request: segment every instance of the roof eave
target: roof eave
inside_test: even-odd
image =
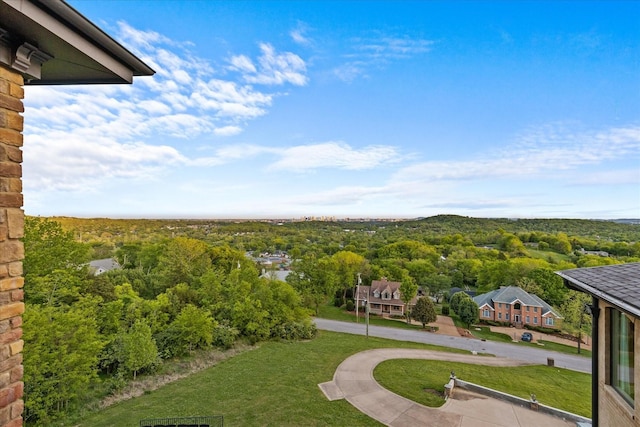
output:
[[[590,294],[598,299],[602,300],[616,306],[625,311],[638,317],[640,317],[640,310],[619,299],[599,290],[563,273],[562,271],[557,271],[556,274],[563,278],[567,287],[571,289]]]

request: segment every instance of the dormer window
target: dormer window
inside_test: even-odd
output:
[[[375,298],[379,298],[380,296],[380,292],[377,290],[374,291],[374,296]]]

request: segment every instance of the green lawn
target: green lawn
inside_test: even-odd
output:
[[[68,419],[58,425],[96,427],[105,426],[137,427],[140,419],[179,416],[210,415],[223,415],[226,426],[295,426],[336,425],[367,426],[379,425],[343,400],[329,402],[319,389],[318,384],[332,379],[336,368],[348,356],[367,349],[397,347],[443,350],[442,347],[321,331],[316,339],[305,342],[268,342],[224,361],[215,366],[136,398],[116,404],[108,408],[80,419]],[[519,385],[517,394],[528,398],[528,393],[535,392],[541,402],[547,403],[545,391],[558,395],[553,401],[566,403],[562,408],[589,415],[590,376],[545,367],[529,368],[503,368],[497,371],[491,368],[442,362],[439,366],[423,361],[398,361],[407,364],[399,369],[385,363],[376,373],[387,387],[401,394],[412,389],[417,401],[423,402],[423,388],[442,387],[452,369],[463,379],[511,392],[503,387],[510,383]],[[498,387],[486,381],[487,372],[494,372],[488,376],[499,381]],[[392,369],[391,381],[385,380],[384,371]],[[578,409],[577,400],[588,402],[584,408]],[[569,390],[570,397],[560,393],[560,389]],[[433,373],[433,379],[427,379],[427,373]],[[447,349],[453,352],[466,353],[466,351]]]
[[[591,417],[591,375],[542,365],[515,367],[492,367],[441,361],[410,360],[402,359],[382,362],[375,370],[374,376],[379,383],[391,391],[427,406],[438,407],[444,403],[442,396],[444,385],[449,379],[449,373],[453,370],[458,378],[487,387],[527,399],[534,393],[540,403],[588,417]]]
[[[336,425],[369,426],[378,424],[343,400],[329,402],[320,390],[317,384],[332,380],[336,367],[348,356],[367,349],[387,347],[419,348],[443,350],[441,347],[359,336],[320,331],[319,336],[312,341],[291,343],[273,342],[262,343],[258,349],[242,353],[217,365],[137,398],[114,405],[104,410],[81,419],[67,420],[64,425],[100,427],[99,426],[138,427],[140,419],[175,416],[211,415],[223,415],[225,425],[238,426],[293,426]],[[461,353],[469,352],[447,349]]]
[[[580,354],[577,353],[577,347],[544,340],[539,340],[545,349],[558,352],[577,355],[590,358],[592,357],[592,351],[581,348]],[[539,345],[530,343],[525,343],[525,344],[534,346],[539,347]]]
[[[359,310],[359,316],[357,319],[354,312],[346,312],[343,308],[339,308],[331,305],[320,306],[318,317],[328,319],[355,323],[357,321],[365,325],[365,316],[363,312]],[[385,318],[375,315],[370,315],[369,320],[370,325],[383,326],[410,329],[422,329],[422,326],[408,324],[404,321]]]
[[[472,326],[470,330],[473,335],[477,338],[493,341],[506,342],[512,343],[512,337],[506,334],[494,332],[492,332],[488,326]]]

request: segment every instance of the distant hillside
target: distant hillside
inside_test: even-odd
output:
[[[578,236],[616,241],[640,241],[640,223],[635,223],[630,220],[618,220],[614,221],[604,220],[572,219],[519,219],[497,218],[478,218],[450,215],[439,215],[414,221],[408,221],[404,224],[430,230],[430,231],[437,234],[449,234],[453,232],[464,234],[497,230],[502,230],[513,233],[530,232],[536,231],[548,233],[555,233],[562,232],[572,236]]]

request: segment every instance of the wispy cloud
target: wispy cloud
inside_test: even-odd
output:
[[[273,85],[282,85],[287,83],[299,86],[303,86],[307,83],[308,79],[306,75],[306,65],[303,59],[297,55],[290,52],[278,53],[271,44],[265,43],[260,44],[261,55],[257,61],[257,65],[249,58],[243,55],[233,56],[230,60],[230,69],[241,72],[245,81],[252,84]]]
[[[333,74],[342,80],[347,82],[351,82],[357,77],[361,77],[366,75],[371,67],[383,67],[391,62],[395,61],[408,59],[416,56],[425,54],[431,51],[436,42],[432,40],[428,40],[420,38],[413,38],[407,35],[398,36],[392,35],[380,34],[373,37],[367,37],[355,38],[351,40],[348,51],[344,54],[345,62],[341,64],[333,69]]]
[[[562,126],[552,125],[529,130],[526,134],[521,135],[515,143],[505,149],[482,158],[462,161],[430,161],[412,165],[401,170],[394,176],[397,181],[464,180],[491,179],[520,179],[556,175],[561,172],[573,170],[585,165],[594,165],[616,159],[622,159],[632,156],[636,158],[640,157],[640,127],[632,127],[614,128],[602,131],[592,131],[574,132]]]
[[[283,170],[301,172],[322,168],[330,168],[350,170],[358,170],[371,169],[386,164],[396,162],[399,156],[395,148],[388,146],[371,146],[355,149],[342,142],[327,142],[325,143],[315,144],[292,147],[284,149],[279,152],[281,158],[268,167],[273,170]]]
[[[297,26],[289,33],[293,41],[298,44],[305,46],[313,45],[313,40],[307,36],[308,28],[306,24],[302,22],[298,22]]]

